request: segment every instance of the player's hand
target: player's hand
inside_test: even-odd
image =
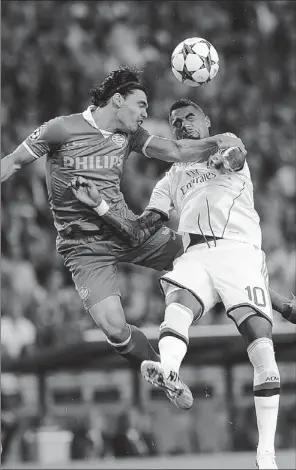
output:
[[[282,316],[291,323],[294,324],[296,324],[296,295],[295,297],[292,293],[292,298],[289,302],[285,303],[284,304],[283,309]]]
[[[101,203],[103,199],[95,183],[80,176],[78,176],[71,180],[68,185],[71,189],[76,198],[83,203],[91,207],[97,207]]]
[[[228,174],[233,172],[232,168],[230,166],[229,162],[222,152],[221,151],[217,153],[209,157],[209,158],[207,162],[207,166],[208,168],[212,168],[220,171],[220,173],[224,174]]]
[[[220,150],[221,150],[232,147],[237,147],[244,154],[242,155],[246,155],[247,153],[246,149],[241,139],[230,133],[227,133],[223,134],[219,134],[215,137],[217,137],[217,145]]]

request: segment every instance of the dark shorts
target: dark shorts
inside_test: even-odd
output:
[[[63,256],[65,265],[70,271],[76,287],[86,309],[106,298],[113,295],[120,295],[120,291],[117,276],[117,264],[122,262],[129,263],[162,271],[171,270],[174,259],[183,252],[183,247],[181,237],[167,227],[163,227],[147,241],[137,248],[131,248],[121,241],[116,237],[106,240],[103,239],[99,236],[86,236],[80,239],[65,239],[58,236],[57,241],[57,251]]]

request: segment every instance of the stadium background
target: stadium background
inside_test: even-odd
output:
[[[229,131],[239,135],[246,145],[255,189],[255,205],[260,215],[271,286],[288,297],[295,289],[296,252],[295,247],[295,93],[296,89],[295,60],[296,54],[295,3],[283,0],[271,2],[221,1],[188,2],[122,1],[118,2],[2,1],[2,156],[8,154],[41,123],[59,115],[81,112],[89,103],[88,90],[121,64],[133,64],[143,68],[143,81],[149,92],[149,117],[145,126],[150,132],[167,137],[171,136],[166,117],[171,103],[182,96],[195,100],[211,116],[213,133]],[[225,392],[217,386],[224,372],[218,368],[200,367],[197,381],[212,383],[212,398],[206,402],[202,393],[192,413],[183,415],[161,399],[146,403],[143,409],[128,404],[131,378],[126,370],[92,372],[88,374],[52,374],[49,381],[53,388],[101,383],[106,392],[95,405],[69,397],[55,402],[52,397],[47,417],[36,416],[37,383],[34,376],[19,377],[3,374],[2,394],[3,432],[9,443],[5,455],[7,463],[36,458],[33,437],[40,426],[68,430],[78,458],[89,459],[120,455],[124,439],[128,440],[129,455],[168,455],[253,450],[256,440],[255,419],[251,394],[239,397],[235,441],[231,445],[225,410]],[[2,187],[2,225],[2,307],[1,327],[9,325],[11,335],[1,335],[2,357],[17,358],[45,347],[54,348],[82,340],[84,332],[94,327],[92,320],[84,311],[71,279],[55,249],[55,231],[47,202],[43,158],[21,171]],[[212,83],[198,89],[186,88],[174,79],[170,69],[170,53],[181,40],[193,36],[204,37],[214,44],[220,56],[220,71]],[[123,302],[128,321],[137,325],[159,325],[163,314],[163,300],[159,292],[156,271],[122,265],[120,272]],[[127,202],[136,213],[141,213],[156,181],[169,166],[165,164],[132,154],[127,163],[122,186]],[[295,447],[295,408],[288,392],[280,414],[277,447],[284,449]],[[223,309],[217,308],[201,322],[207,325],[219,325],[227,322]],[[107,394],[109,384],[120,384],[126,391],[124,400]],[[249,367],[240,366],[236,372],[237,382],[253,380]],[[290,365],[282,364],[283,377],[289,382],[293,373]],[[56,435],[60,443],[63,435],[57,430]],[[276,314],[275,322],[284,321]],[[193,375],[191,367],[186,372]]]

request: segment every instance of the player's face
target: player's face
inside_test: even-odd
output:
[[[117,118],[121,126],[128,132],[135,132],[147,117],[147,110],[148,106],[146,94],[141,90],[134,90],[126,96],[121,107],[118,111]]]
[[[209,136],[209,132],[210,122],[209,118],[196,108],[192,106],[188,106],[174,110],[171,114],[170,121],[174,134],[177,140],[188,138],[189,139],[200,139],[205,138]]]

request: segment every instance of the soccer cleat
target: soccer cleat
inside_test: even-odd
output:
[[[274,453],[270,452],[263,452],[257,454],[256,465],[258,469],[278,469],[276,462]]]
[[[163,390],[166,394],[170,401],[176,405],[177,407],[185,410],[189,410],[193,404],[193,397],[191,392],[187,385],[182,381],[177,373],[171,370],[169,377],[165,378],[163,370],[160,363],[152,361],[143,361],[141,365],[141,372],[143,377],[149,382],[153,385]]]

